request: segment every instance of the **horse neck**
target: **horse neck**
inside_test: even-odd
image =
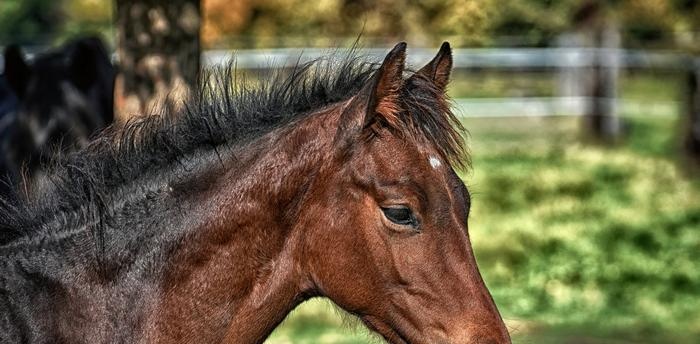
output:
[[[234,149],[229,157],[242,167],[230,169],[215,180],[211,188],[197,196],[208,200],[207,206],[200,210],[199,224],[187,241],[187,246],[179,248],[171,261],[163,283],[169,292],[152,314],[155,331],[149,334],[149,340],[160,342],[188,340],[194,331],[199,331],[198,342],[232,342],[261,342],[310,291],[311,285],[298,263],[297,256],[301,240],[300,234],[292,231],[295,226],[297,212],[304,202],[304,197],[318,170],[328,154],[335,130],[331,123],[338,118],[336,113],[328,112],[308,117],[295,125],[282,129],[249,145],[256,147],[255,151],[242,152]],[[201,318],[190,318],[192,313],[182,309],[202,311],[203,298],[207,314],[212,314],[203,325]],[[201,332],[207,332],[203,339]]]
[[[22,275],[9,282],[0,276],[0,291],[19,296],[28,293],[27,283],[45,286],[31,291],[32,305],[21,310],[27,319],[48,320],[63,324],[65,319],[84,319],[67,325],[47,327],[42,335],[79,339],[85,337],[97,343],[119,338],[126,342],[187,342],[214,343],[261,342],[294,307],[306,298],[311,286],[295,262],[300,237],[294,230],[297,210],[304,205],[304,196],[322,162],[326,160],[338,115],[334,113],[320,113],[269,134],[244,147],[212,152],[212,157],[202,159],[207,166],[199,166],[189,182],[175,183],[158,191],[154,201],[137,197],[122,200],[125,204],[111,211],[119,213],[119,208],[129,209],[111,221],[104,233],[106,252],[97,252],[89,224],[69,231],[47,232],[40,240],[27,238],[0,250],[0,255],[7,259],[0,267],[8,279],[14,270],[12,260],[22,266]],[[96,255],[102,255],[103,270],[97,267]],[[62,290],[61,297],[55,297],[55,290]],[[144,202],[150,210],[142,213]],[[54,333],[67,328],[70,333]],[[34,277],[26,281],[27,272]],[[0,298],[0,310],[5,305]]]

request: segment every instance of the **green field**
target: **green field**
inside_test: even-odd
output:
[[[593,339],[597,336],[643,343],[690,342],[700,334],[700,269],[700,182],[686,176],[677,157],[677,124],[673,116],[652,117],[627,116],[628,138],[616,148],[598,147],[579,143],[577,120],[568,118],[521,120],[515,125],[508,120],[474,120],[467,123],[471,130],[474,171],[465,175],[465,180],[475,194],[474,213],[470,222],[475,249],[485,278],[506,318],[517,319],[531,325],[514,329],[514,337],[526,339],[534,335],[553,336],[552,342],[562,342],[561,337],[593,336],[587,342],[615,342]]]
[[[473,194],[473,209],[469,220],[471,236],[481,271],[508,325],[515,343],[696,343],[700,333],[700,180],[688,176],[678,155],[677,118],[673,116],[648,117],[629,115],[625,117],[629,134],[617,147],[605,147],[581,143],[577,118],[493,119],[466,119],[465,124],[471,133],[469,141],[474,168],[461,174]],[[380,342],[349,316],[341,315],[324,300],[314,300],[298,308],[275,332],[267,343],[355,343]]]
[[[557,96],[558,78],[557,71],[518,71],[506,70],[500,71],[486,70],[482,71],[456,70],[450,84],[450,93],[453,98],[488,98],[511,97],[552,97]],[[680,74],[676,72],[655,70],[634,71],[624,70],[620,76],[618,91],[620,96],[627,100],[646,101],[672,101],[680,98],[680,92],[684,80]]]

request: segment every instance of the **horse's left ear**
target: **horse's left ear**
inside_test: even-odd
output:
[[[448,42],[444,42],[441,46],[439,51],[435,57],[425,66],[415,73],[409,80],[414,79],[418,75],[426,78],[434,83],[438,88],[444,92],[448,84],[453,63],[451,48]]]
[[[392,124],[397,122],[400,111],[398,101],[399,93],[403,84],[403,74],[406,55],[406,43],[402,43],[396,45],[387,55],[381,65],[358,93],[354,96],[341,115],[339,130],[348,132],[347,134],[356,134],[360,131],[371,126],[379,121],[383,121]]]
[[[22,99],[26,92],[27,85],[32,73],[32,69],[28,65],[25,60],[24,55],[20,47],[14,43],[6,47],[4,53],[4,74],[8,83],[18,99]]]
[[[365,95],[369,97],[364,122],[364,128],[370,125],[377,120],[376,116],[380,116],[384,120],[390,123],[394,123],[398,120],[399,108],[398,99],[400,90],[403,84],[403,73],[405,65],[406,53],[406,42],[401,42],[394,47],[385,58],[382,64],[375,74],[372,81],[369,84],[369,89],[363,90]]]
[[[101,43],[98,40],[99,46],[95,44],[92,40],[87,39],[76,42],[69,56],[69,76],[74,85],[83,92],[87,92],[92,85],[97,82],[99,76],[98,63],[100,56]]]

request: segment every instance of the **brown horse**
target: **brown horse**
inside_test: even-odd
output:
[[[216,78],[218,87],[200,92],[185,113],[150,117],[105,134],[87,148],[55,165],[51,184],[23,205],[5,205],[0,215],[0,343],[260,343],[303,300],[322,295],[356,316],[391,343],[510,343],[509,335],[478,271],[467,233],[470,194],[452,168],[465,159],[460,126],[450,111],[445,93],[452,64],[451,50],[446,42],[428,65],[404,78],[405,44],[401,42],[377,66],[352,56],[341,61],[322,60],[303,65],[255,89],[230,85],[231,77]]]

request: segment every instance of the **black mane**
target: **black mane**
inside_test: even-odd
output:
[[[234,63],[208,71],[200,80],[200,87],[182,111],[138,117],[123,125],[111,127],[82,150],[59,158],[54,162],[47,180],[39,190],[23,197],[27,201],[15,202],[0,200],[0,246],[18,238],[46,227],[50,223],[77,216],[82,223],[102,223],[108,211],[108,204],[118,196],[120,185],[149,177],[153,180],[164,173],[163,167],[175,164],[204,150],[211,151],[222,145],[243,145],[263,135],[300,119],[327,105],[345,100],[356,94],[374,74],[378,66],[351,53],[342,58],[328,57],[305,63],[300,63],[291,69],[278,71],[270,77],[254,83],[236,81]],[[461,136],[463,129],[451,112],[445,98],[429,81],[418,78],[408,84],[401,97],[403,111],[412,114],[402,122],[412,132],[419,132],[432,142],[445,157],[457,165],[464,156]]]

